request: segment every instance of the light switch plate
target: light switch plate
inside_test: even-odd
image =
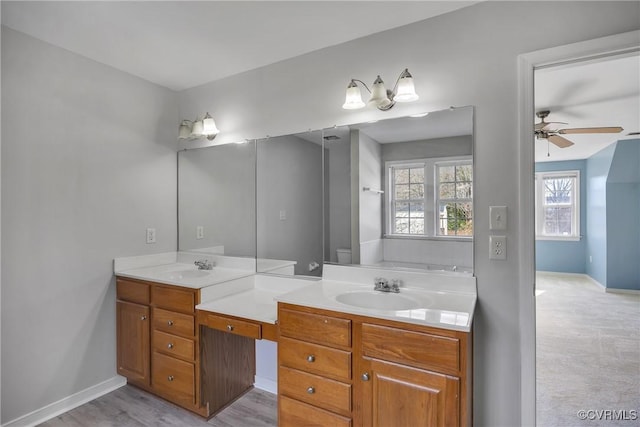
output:
[[[507,230],[507,206],[490,206],[490,230]]]
[[[496,260],[507,260],[507,255],[506,236],[498,236],[490,235],[490,254],[489,259]]]
[[[204,237],[204,226],[197,226],[196,229],[196,239],[203,239]]]

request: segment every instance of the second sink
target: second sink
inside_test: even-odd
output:
[[[356,291],[354,292],[348,292],[337,295],[335,298],[340,303],[363,308],[382,310],[409,310],[419,308],[423,305],[420,301],[409,296],[395,293],[385,293],[374,291]]]

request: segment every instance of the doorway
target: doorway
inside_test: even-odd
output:
[[[520,234],[520,292],[522,375],[522,425],[536,425],[536,298],[534,294],[536,283],[536,260],[532,254],[536,245],[535,230],[535,160],[533,139],[534,129],[534,122],[539,123],[541,119],[535,119],[534,70],[567,65],[578,61],[593,60],[618,54],[629,54],[640,50],[638,43],[640,32],[636,31],[531,53],[519,56],[519,71],[520,165],[520,220],[518,225]],[[581,409],[601,412],[590,412],[587,417],[600,416],[620,416],[620,412],[613,414],[613,411],[626,409],[621,407],[602,407],[606,402],[599,402],[595,408],[586,407]],[[572,425],[579,425],[580,420],[576,409],[576,414],[571,414],[568,422]],[[544,288],[544,278],[538,278],[539,294],[545,295],[548,290]],[[553,422],[540,417],[540,423],[552,423],[556,425],[562,421]],[[582,365],[593,366],[592,360],[588,359]],[[627,412],[621,416],[634,416],[628,412],[633,408],[626,408]],[[607,389],[607,384],[599,383],[598,387]],[[552,147],[544,147],[548,152],[553,155]],[[593,418],[589,418],[588,422],[593,423]],[[606,418],[597,418],[604,422]],[[591,392],[584,390],[585,395]],[[584,236],[578,234],[578,239]]]

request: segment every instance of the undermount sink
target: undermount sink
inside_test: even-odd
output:
[[[336,301],[348,305],[364,308],[383,310],[409,310],[419,308],[425,306],[422,302],[410,296],[406,296],[399,293],[390,293],[374,291],[356,291],[354,292],[348,292],[340,294],[335,297]]]
[[[177,271],[172,271],[165,273],[165,277],[170,280],[180,280],[198,278],[204,277],[209,275],[211,271],[203,270],[179,270]]]

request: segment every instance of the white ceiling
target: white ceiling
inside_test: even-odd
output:
[[[20,2],[2,1],[2,25],[174,90],[182,90],[334,45],[466,7],[478,1],[353,1],[349,2],[327,1],[116,1],[112,2],[76,1],[54,1]]]
[[[559,148],[545,140],[534,140],[536,162],[585,159],[620,139],[632,138],[627,133],[640,131],[640,55],[636,53],[598,59],[542,69],[535,72],[535,111],[546,110],[552,111],[546,121],[566,122],[568,125],[558,125],[558,128],[622,126],[625,130],[618,134],[562,135],[576,144],[566,148]],[[540,122],[536,117],[534,122]]]

